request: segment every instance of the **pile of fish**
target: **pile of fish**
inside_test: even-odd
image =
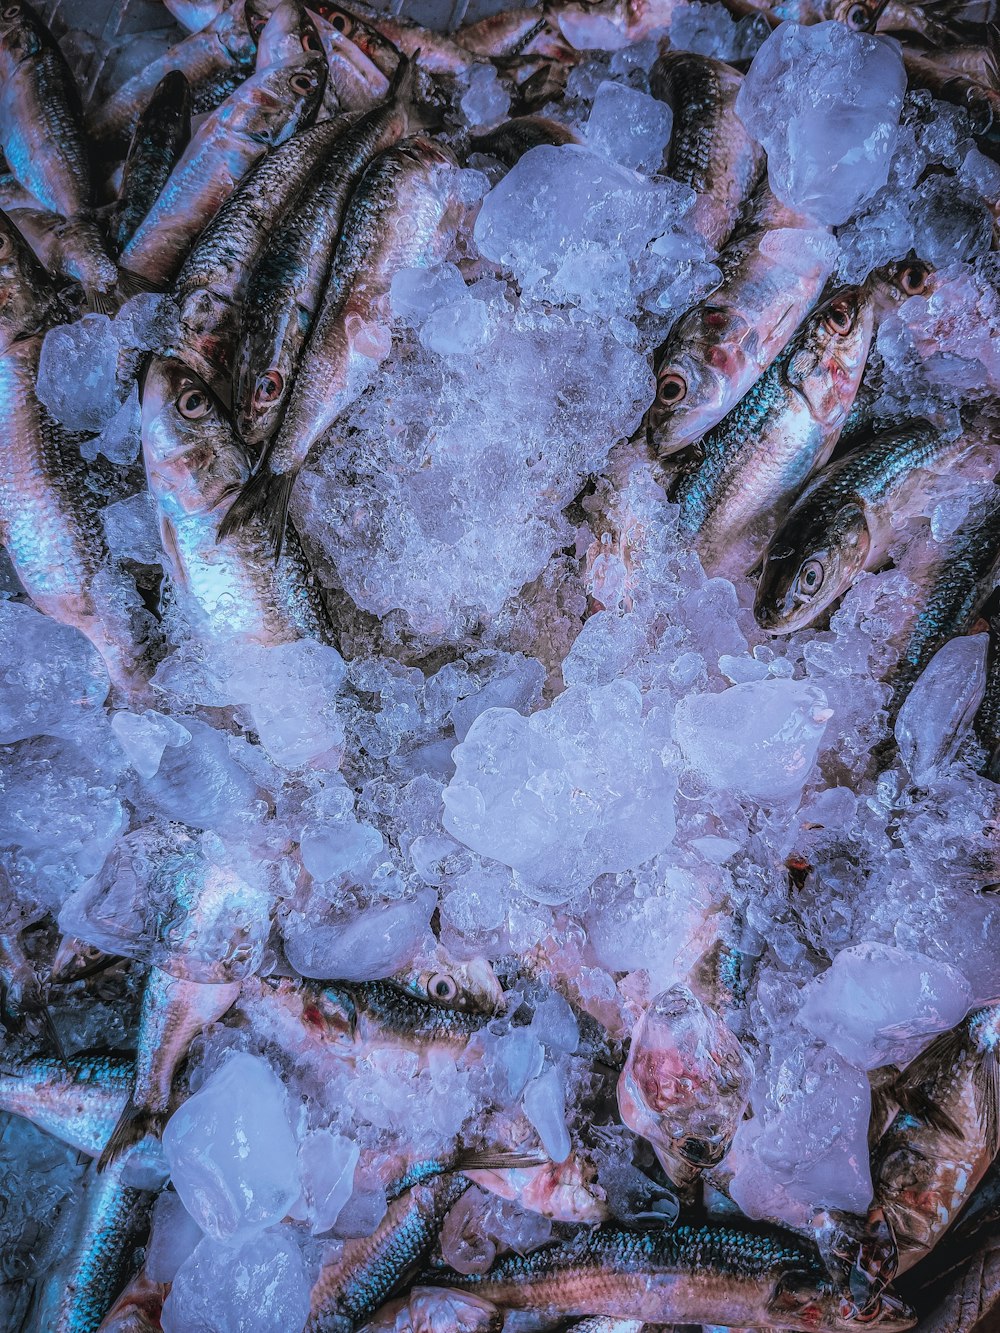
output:
[[[0,8],[0,886],[0,1329],[41,1333],[629,1333],[673,1329],[987,1333],[1000,1318],[1000,252],[1000,76],[992,0],[597,0],[415,18],[321,0],[176,0],[45,10],[14,0]]]

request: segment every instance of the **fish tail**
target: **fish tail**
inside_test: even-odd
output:
[[[459,1153],[454,1162],[454,1170],[458,1172],[477,1170],[491,1171],[540,1166],[545,1164],[550,1160],[542,1152],[518,1152],[497,1150],[475,1151],[470,1150]]]
[[[160,292],[162,288],[155,282],[126,268],[119,268],[117,287],[121,301],[124,301],[139,294]]]
[[[84,295],[86,308],[89,313],[96,313],[111,315],[118,309],[119,302],[114,293],[101,289],[88,286],[84,288]]]
[[[218,530],[218,541],[258,520],[264,524],[277,562],[281,554],[290,499],[296,477],[295,473],[289,472],[278,474],[262,465],[247,481],[221,521]]]
[[[147,1136],[160,1138],[168,1118],[166,1113],[138,1105],[130,1098],[126,1104],[98,1160],[97,1167],[98,1171],[104,1170]]]
[[[401,52],[399,62],[390,82],[386,99],[403,103],[412,101],[413,97],[416,68],[416,62],[420,53],[418,49],[411,57]]]

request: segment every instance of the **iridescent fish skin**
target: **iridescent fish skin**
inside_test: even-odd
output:
[[[994,782],[1000,781],[1000,596],[994,594],[982,613],[988,624],[989,639],[986,689],[974,721],[975,734],[983,751],[983,759],[978,768],[979,772]]]
[[[400,141],[408,128],[409,68],[404,66],[388,102],[361,116],[337,142],[292,214],[276,232],[247,284],[236,355],[234,410],[239,434],[249,445],[260,446],[275,433],[291,390],[299,358],[320,304],[352,189],[377,156]]]
[[[552,61],[572,64],[579,60],[579,54],[566,40],[546,12],[533,8],[509,10],[491,15],[459,28],[454,35],[456,41],[465,49],[480,59],[494,59],[504,61],[520,60],[529,57],[537,57]]]
[[[815,623],[847,590],[861,572],[875,570],[886,562],[890,543],[898,535],[892,520],[905,513],[909,500],[926,492],[927,485],[970,447],[968,437],[949,438],[920,421],[879,436],[828,466],[810,483],[777,528],[765,554],[754,603],[756,622],[771,633],[789,633]]]
[[[190,86],[182,70],[172,70],[165,74],[154,90],[147,105],[138,119],[124,163],[121,185],[110,228],[112,240],[118,253],[124,248],[154,204],[189,142],[191,135]]]
[[[194,240],[247,173],[268,149],[281,145],[312,118],[322,94],[322,80],[315,57],[306,51],[295,64],[266,67],[247,79],[198,129],[153,206],[121,254],[122,268],[153,284],[165,284],[174,278]]]
[[[764,166],[763,152],[748,136],[734,110],[743,77],[730,66],[712,58],[668,49],[662,50],[650,73],[651,94],[671,106],[674,118],[671,138],[665,155],[664,172],[697,193],[695,203],[685,216],[686,225],[714,249],[720,249],[731,236],[745,202],[760,181]]]
[[[24,1060],[0,1068],[0,1109],[23,1117],[60,1140],[91,1156],[97,1156],[103,1149],[128,1098],[134,1073],[134,1061],[120,1056],[98,1056],[76,1055],[69,1070],[60,1059],[43,1057]]]
[[[299,472],[320,439],[360,391],[376,364],[387,354],[388,292],[392,277],[399,269],[431,265],[446,252],[463,209],[456,190],[456,161],[448,151],[423,138],[409,138],[376,158],[357,185],[347,209],[331,275],[296,376],[278,432],[268,446],[251,479],[227,513],[219,529],[222,537],[263,516],[276,551],[280,552],[290,496]]]
[[[566,126],[558,122],[542,116],[528,115],[507,120],[499,126],[482,135],[470,138],[470,150],[491,155],[510,168],[529,150],[542,144],[559,145],[582,142],[579,136]]]
[[[184,610],[197,632],[211,644],[231,647],[242,642],[267,646],[294,641],[305,636],[329,638],[329,629],[322,603],[296,541],[290,540],[282,560],[275,564],[262,526],[252,525],[220,542],[216,528],[228,500],[245,481],[250,470],[242,447],[222,407],[199,378],[179,361],[155,357],[147,369],[141,392],[142,447],[150,492],[156,505],[166,565]]]
[[[906,1272],[930,1251],[958,1215],[1000,1149],[1000,1006],[977,1011],[956,1029],[937,1038],[906,1070],[893,1092],[901,1108],[878,1143],[873,1160],[874,1206],[881,1211],[894,1233],[899,1251],[899,1272]]]
[[[438,1288],[414,1288],[408,1295],[387,1305],[371,1320],[364,1325],[360,1333],[502,1333],[505,1313],[491,1303],[469,1295]]]
[[[139,1273],[117,1300],[100,1325],[97,1333],[162,1333],[161,1317],[163,1304],[169,1291],[169,1284],[150,1281],[144,1271]]]
[[[657,395],[648,415],[648,438],[660,457],[669,455],[701,438],[734,408],[775,360],[819,298],[832,269],[837,249],[828,231],[780,204],[763,184],[754,197],[752,218],[718,255],[723,282],[705,301],[682,316],[672,328],[669,338],[656,354]]]
[[[205,28],[184,39],[116,90],[111,96],[95,101],[88,116],[88,129],[97,140],[117,139],[126,142],[162,78],[173,70],[184,74],[191,90],[192,110],[201,112],[213,109],[252,73],[257,51],[257,43],[248,26],[246,0],[235,0],[229,7],[223,8]],[[206,106],[202,95],[205,90],[223,93]]]
[[[312,8],[341,34],[353,43],[389,78],[393,74],[400,52],[415,61],[428,73],[438,75],[454,75],[470,69],[475,63],[474,57],[451,37],[428,30],[399,16],[366,10],[363,18],[358,11],[359,6],[347,8],[330,0],[316,0]]]
[[[465,1012],[494,1015],[503,1007],[504,992],[491,965],[486,959],[478,957],[463,961],[449,959],[439,950],[437,956],[417,962],[410,968],[391,978],[392,983],[413,995],[416,999],[433,1005]]]
[[[696,548],[706,570],[713,573],[738,561],[747,569],[762,550],[762,542],[750,532],[755,525],[778,517],[815,470],[829,458],[854,399],[868,353],[873,327],[871,300],[863,288],[845,289],[817,310],[742,402],[703,439],[704,462],[681,480],[675,495],[680,507],[680,532]]]
[[[363,1050],[382,1045],[400,1046],[427,1055],[431,1050],[450,1051],[454,1057],[464,1051],[470,1038],[488,1023],[492,1014],[429,1003],[419,1003],[400,985],[385,980],[326,986],[323,994],[330,1000],[338,1000],[351,1017],[357,1047]]]
[[[417,1279],[423,1284],[439,1283],[474,1293],[509,1309],[529,1309],[553,1319],[561,1316],[603,1316],[666,1323],[777,1327],[809,1333],[850,1333],[858,1328],[858,1311],[829,1279],[814,1248],[789,1233],[746,1226],[678,1224],[675,1228],[638,1231],[606,1224],[524,1257],[507,1255],[484,1274],[461,1275],[443,1268],[422,1272]],[[865,1326],[893,1333],[913,1327],[915,1316],[895,1298],[885,1294],[865,1317]]]

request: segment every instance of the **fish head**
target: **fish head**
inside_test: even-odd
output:
[[[234,395],[234,410],[236,425],[241,438],[250,446],[260,446],[275,433],[280,423],[282,408],[291,386],[294,369],[292,358],[283,342],[276,348],[268,341],[267,351],[271,353],[270,363],[261,364],[261,357],[253,339],[242,352],[236,375]]]
[[[815,311],[791,346],[785,368],[786,381],[802,396],[812,418],[820,425],[829,429],[837,429],[846,418],[856,394],[869,352],[874,324],[874,311],[871,293],[866,287],[850,286],[837,292]]]
[[[391,78],[399,64],[400,53],[396,46],[383,34],[350,10],[337,3],[330,3],[326,0],[316,0],[309,7],[336,35],[341,41],[355,48],[377,69],[384,75]]]
[[[739,379],[746,366],[754,334],[747,322],[731,310],[705,305],[685,315],[663,350],[656,364],[656,397],[647,415],[647,428],[650,441],[660,457],[669,456],[697,440],[726,413],[732,381]]]
[[[316,16],[313,21],[323,47],[329,81],[336,95],[338,104],[343,111],[365,111],[385,97],[389,87],[389,77],[369,56],[363,49],[324,18]],[[398,67],[398,54],[395,63]]]
[[[871,537],[863,507],[853,500],[841,505],[831,521],[811,509],[807,497],[805,503],[795,508],[779,529],[765,555],[754,602],[754,615],[761,628],[773,634],[785,634],[810,625],[845,592],[865,565],[871,546]]]
[[[238,116],[243,121],[242,130],[250,137],[273,148],[281,145],[312,120],[321,103],[326,83],[326,57],[301,52],[295,63],[279,63],[263,69],[244,85],[247,96],[237,100]],[[322,47],[317,34],[315,41]]]
[[[871,32],[875,30],[881,11],[885,6],[876,0],[834,0],[828,17],[834,19],[853,31],[860,32]]]
[[[914,296],[930,296],[938,285],[937,271],[931,264],[912,256],[909,258],[876,270],[869,277],[868,284],[872,297],[876,319],[880,319],[893,311],[903,302]]]
[[[44,30],[34,9],[28,4],[16,1],[0,6],[0,65],[15,65],[39,55],[46,46]]]
[[[323,60],[323,48],[311,15],[295,0],[281,0],[275,5],[272,0],[246,0],[247,26],[257,42],[256,70],[300,63],[303,53],[318,62]]]
[[[863,1329],[877,1330],[881,1333],[902,1333],[916,1324],[916,1315],[902,1300],[886,1292],[873,1295],[870,1301],[859,1305],[843,1287],[824,1275],[792,1270],[781,1276],[768,1303],[768,1313],[775,1325],[783,1329],[800,1330],[804,1333],[856,1333]]]
[[[443,957],[435,960],[435,965],[408,969],[394,976],[391,980],[422,1000],[437,1006],[464,1011],[480,1012],[493,1015],[503,1007],[504,992],[489,962],[483,958],[476,958],[466,961],[448,960]]]
[[[207,513],[228,502],[248,477],[248,463],[232,426],[218,399],[195,372],[176,358],[153,356],[146,367],[140,388],[142,449],[150,488],[163,515],[175,518],[198,513]]]
[[[34,330],[51,295],[51,288],[46,272],[14,222],[5,213],[0,213],[0,345],[6,346],[12,340]]]

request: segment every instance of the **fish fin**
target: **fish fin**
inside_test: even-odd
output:
[[[503,1170],[540,1166],[549,1163],[549,1158],[541,1153],[508,1152],[495,1150],[471,1151],[459,1153],[455,1160],[454,1167],[455,1172]]]
[[[159,293],[163,291],[163,287],[155,282],[143,276],[125,268],[120,268],[117,286],[120,296],[123,301],[140,294],[147,293]]]
[[[149,1135],[160,1139],[168,1117],[166,1112],[138,1106],[129,1098],[98,1160],[97,1171],[103,1171],[131,1148]]]
[[[43,1027],[47,1038],[51,1044],[60,1063],[67,1072],[71,1072],[70,1062],[66,1050],[59,1033],[54,1023],[48,1003],[41,1005],[40,1013]]]
[[[882,1087],[871,1087],[871,1106],[868,1131],[868,1144],[870,1153],[874,1150],[890,1118],[890,1110],[895,1101],[895,1096],[890,1088]]]
[[[985,1135],[986,1147],[991,1159],[1000,1151],[1000,1057],[995,1050],[990,1049],[984,1052],[976,1067],[974,1078],[978,1110]]]
[[[295,480],[295,473],[276,474],[263,465],[247,481],[219,524],[217,540],[221,540],[259,519],[263,522],[274,550],[275,563],[280,559],[290,499]]]
[[[390,102],[411,102],[413,98],[414,85],[416,73],[416,63],[421,53],[418,48],[411,57],[401,52],[399,62],[391,80],[387,91],[386,100]]]
[[[933,1095],[928,1092],[928,1086],[941,1067],[951,1064],[968,1042],[968,1029],[964,1023],[956,1028],[937,1036],[906,1068],[898,1081],[892,1088],[892,1094],[901,1109],[938,1129],[960,1138],[963,1131],[942,1108],[936,1104]]]
[[[86,287],[84,291],[86,309],[90,313],[112,314],[117,310],[119,303],[115,295],[95,288]]]
[[[989,23],[987,27],[986,39],[984,44],[986,53],[985,62],[989,87],[995,91],[1000,91],[1000,27],[995,23]]]

